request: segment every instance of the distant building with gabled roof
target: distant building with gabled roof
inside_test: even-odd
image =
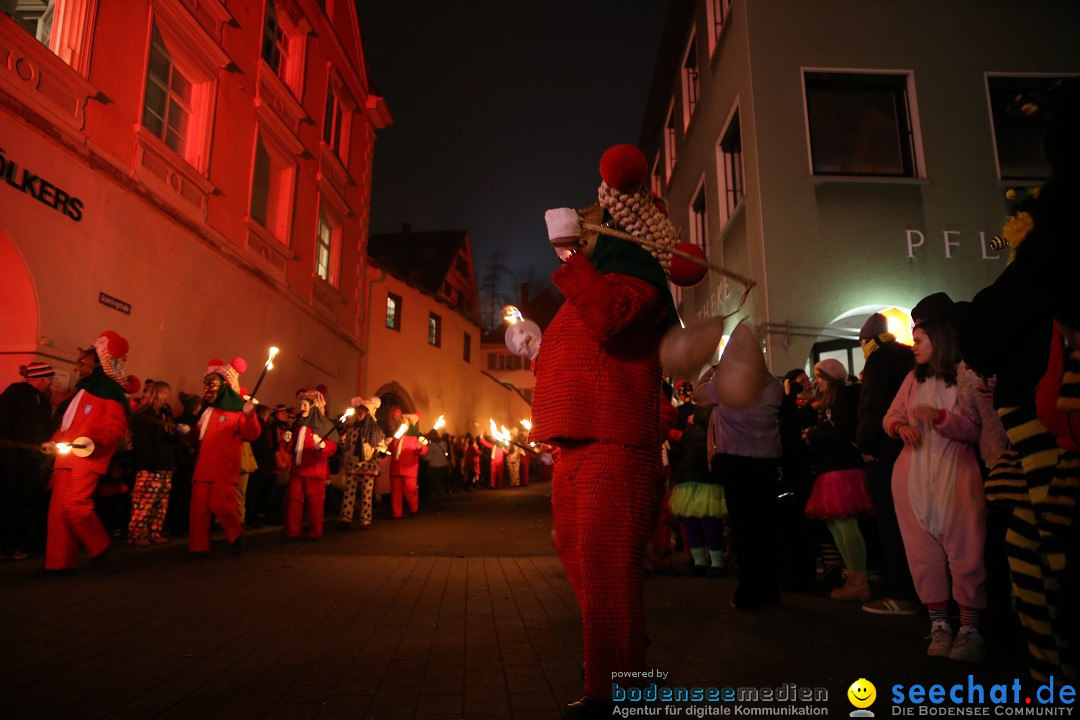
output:
[[[367,353],[361,380],[361,393],[378,395],[383,401],[377,417],[382,421],[394,405],[408,412],[421,412],[421,429],[430,429],[439,415],[446,415],[446,431],[455,434],[486,432],[490,418],[507,427],[530,414],[525,398],[485,372],[480,346],[483,329],[469,237],[465,230],[414,232],[407,224],[401,233],[371,234],[368,247],[368,314],[365,333]]]

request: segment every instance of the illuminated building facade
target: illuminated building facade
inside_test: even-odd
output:
[[[290,399],[296,387],[326,384],[333,399],[354,396],[362,372],[365,262],[373,145],[376,131],[392,122],[383,100],[370,92],[355,4],[349,0],[263,0],[227,4],[221,0],[52,0],[6,4],[0,15],[0,273],[0,377],[10,382],[17,364],[40,358],[62,370],[59,385],[70,383],[68,362],[103,329],[114,329],[131,341],[130,368],[139,376],[168,380],[176,390],[196,391],[209,358],[244,356],[252,367],[242,381],[252,385],[270,344],[282,351],[260,394],[267,399]]]
[[[482,328],[479,301],[469,238],[465,231],[414,232],[406,226],[402,233],[372,234],[368,247],[369,328],[366,341],[370,350],[361,384],[365,394],[378,395],[383,401],[377,416],[383,420],[395,404],[406,412],[421,412],[421,430],[428,431],[439,415],[446,415],[445,431],[455,435],[487,431],[490,419],[504,426],[531,415],[525,398],[484,371],[481,343]]]
[[[700,245],[712,260],[755,280],[757,286],[738,316],[751,322],[763,342],[772,371],[780,373],[824,357],[838,357],[856,374],[863,363],[855,338],[868,314],[886,308],[907,309],[932,291],[967,300],[1005,267],[1007,253],[993,251],[989,241],[1000,231],[1007,212],[1006,189],[1039,185],[1048,173],[1038,145],[1052,109],[1054,82],[1080,73],[1080,61],[1071,32],[1080,22],[1080,5],[1044,2],[1037,7],[974,1],[897,3],[795,2],[788,0],[698,0],[671,5],[640,144],[651,162],[652,188],[669,201],[672,217],[686,241]],[[684,318],[717,316],[735,311],[741,288],[711,274],[701,285],[676,295]],[[1015,102],[1017,95],[1038,99],[1034,109]]]

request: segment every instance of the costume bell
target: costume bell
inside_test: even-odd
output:
[[[142,387],[138,379],[127,375],[123,364],[129,348],[128,342],[114,331],[106,331],[97,338],[92,347],[84,350],[76,366],[76,374],[81,378],[76,385],[76,393],[67,406],[59,429],[48,449],[58,452],[50,485],[52,492],[49,508],[45,566],[46,570],[59,571],[76,569],[79,544],[85,546],[89,557],[98,558],[109,548],[110,539],[103,525],[94,512],[94,497],[99,479],[107,470],[118,443],[127,429],[128,403],[124,391],[134,392]]]
[[[240,393],[239,374],[246,369],[246,362],[238,356],[227,365],[217,358],[208,363],[204,379],[204,400],[208,406],[199,420],[196,434],[199,450],[192,479],[189,552],[205,554],[210,550],[211,513],[223,528],[235,554],[243,550],[243,531],[237,500],[237,490],[241,469],[241,444],[258,439],[261,429],[251,401],[245,402]]]

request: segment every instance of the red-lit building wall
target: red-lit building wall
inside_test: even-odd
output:
[[[130,369],[140,376],[168,380],[176,390],[195,390],[209,357],[244,355],[254,369],[241,379],[251,385],[269,344],[283,350],[260,395],[266,400],[290,399],[295,387],[326,384],[334,397],[351,397],[358,388],[364,350],[360,325],[365,314],[364,270],[375,132],[391,121],[383,101],[369,92],[355,7],[351,2],[288,0],[226,4],[217,0],[58,1],[52,31],[40,42],[14,19],[0,12],[0,268],[0,303],[0,386],[14,380],[16,365],[41,358],[61,370],[103,329],[114,329],[131,340]],[[278,54],[266,51],[267,36]]]

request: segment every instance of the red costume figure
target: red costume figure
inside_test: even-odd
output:
[[[246,362],[238,356],[227,366],[220,360],[214,359],[209,362],[204,380],[204,397],[207,407],[198,421],[197,437],[199,450],[193,475],[190,517],[189,552],[206,556],[210,547],[211,512],[223,528],[235,555],[243,551],[243,531],[237,500],[237,490],[241,469],[241,443],[256,440],[262,430],[254,411],[254,404],[241,398],[238,377],[246,368]]]
[[[393,519],[401,519],[403,515],[403,496],[409,507],[411,513],[415,515],[419,511],[418,476],[420,459],[427,451],[426,439],[422,438],[418,426],[419,414],[400,415],[400,412],[391,416],[400,421],[397,425],[406,424],[407,428],[400,437],[394,437],[389,445],[392,515]]]
[[[76,373],[80,378],[63,418],[60,429],[46,449],[58,453],[50,483],[52,494],[49,507],[45,567],[49,571],[65,571],[77,568],[79,544],[84,545],[90,558],[100,558],[110,546],[109,536],[94,510],[94,497],[100,476],[105,474],[118,443],[127,429],[127,400],[124,389],[134,392],[141,385],[137,379],[127,375],[123,363],[129,348],[128,342],[113,331],[106,331],[97,338],[92,347],[84,350],[76,366]]]
[[[324,520],[325,490],[329,474],[328,460],[335,453],[340,437],[334,424],[324,415],[325,401],[320,391],[304,392],[300,397],[300,414],[288,434],[287,447],[291,460],[285,523],[285,539],[290,540],[299,539],[305,503],[307,507],[307,538],[318,541],[322,537]]]
[[[545,217],[551,241],[564,264],[551,278],[567,299],[545,332],[535,366],[536,378],[530,439],[558,446],[561,452],[554,471],[552,493],[555,545],[581,609],[583,624],[586,697],[565,708],[564,718],[611,717],[614,674],[645,670],[646,638],[642,589],[644,547],[655,512],[660,461],[660,406],[661,368],[657,349],[665,329],[678,321],[664,270],[676,233],[644,184],[648,172],[645,158],[637,148],[624,145],[610,149],[601,161],[600,205],[583,211],[584,221],[594,227],[583,229],[582,219],[570,209],[549,210]],[[593,230],[603,222],[639,233],[658,247],[655,257],[635,243]]]
[[[478,440],[484,447],[490,449],[491,453],[490,463],[489,467],[490,471],[490,488],[494,489],[503,487],[503,475],[506,453],[502,446],[497,442],[489,441],[485,436],[481,435]]]

